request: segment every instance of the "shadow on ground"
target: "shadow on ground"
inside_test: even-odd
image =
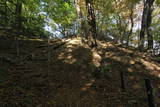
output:
[[[160,88],[160,81],[157,74],[157,76],[151,72],[159,72],[159,68],[157,63],[153,63],[139,55],[138,53],[135,53],[131,50],[126,50],[120,47],[116,47],[110,43],[102,43],[98,49],[91,49],[85,45],[81,45],[80,40],[74,39],[67,41],[65,45],[51,52],[51,62],[41,61],[36,62],[30,61],[26,61],[26,63],[22,65],[10,66],[5,63],[4,68],[5,66],[9,67],[5,70],[9,71],[8,80],[0,85],[0,105],[13,104],[30,106],[31,107],[40,106],[44,106],[51,107],[49,106],[62,107],[100,107],[104,106],[111,107],[127,107],[131,106],[136,107],[143,106],[143,107],[147,106],[147,98],[145,90],[144,81],[145,78],[150,78],[153,84],[156,103],[158,102],[157,90]],[[120,75],[120,71],[124,72],[124,76],[126,91],[124,92],[121,91]],[[151,67],[147,67],[145,63],[152,63]],[[37,55],[42,48],[38,48],[37,51]],[[34,49],[37,47],[33,45]],[[27,50],[25,50],[31,52],[34,51]],[[25,47],[29,48],[26,44]]]

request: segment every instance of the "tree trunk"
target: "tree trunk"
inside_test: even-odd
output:
[[[144,49],[144,45],[145,31],[146,31],[148,39],[148,47],[149,49],[153,47],[153,37],[151,33],[151,28],[150,27],[152,20],[152,14],[153,8],[152,8],[154,1],[155,0],[144,0],[144,6],[142,20],[141,26],[140,37],[140,49],[143,50]]]
[[[124,34],[123,31],[124,29],[122,27],[122,19],[120,15],[118,14],[117,13],[118,18],[117,21],[117,25],[116,23],[119,35],[119,38],[117,38],[117,43],[119,40],[122,45],[123,43],[123,39],[124,41],[123,34]]]
[[[76,29],[79,31],[78,34],[79,32],[82,37],[82,30],[81,32],[82,28],[81,30],[82,24],[81,25],[82,21],[82,13],[80,7],[79,3],[80,5],[80,0],[75,0],[75,4],[78,18],[78,27],[80,28]]]
[[[140,38],[140,43],[139,47],[141,51],[144,49],[144,41],[145,35],[146,25],[147,21],[146,23],[147,15],[147,9],[146,0],[143,0],[144,4],[143,12],[141,24]]]
[[[147,34],[148,44],[148,49],[153,49],[153,36],[151,32],[151,28],[152,18],[153,6],[154,0],[147,0],[148,2],[148,6],[149,4],[148,8],[147,21],[147,27],[146,25],[147,29],[146,27]]]
[[[88,13],[87,20],[88,18],[89,31],[88,38],[88,42],[89,46],[94,47],[98,46],[97,45],[96,39],[97,35],[96,28],[96,21],[94,11],[93,4],[93,0],[86,0],[86,5]]]
[[[127,44],[125,45],[129,46],[129,43],[130,37],[132,34],[134,24],[133,17],[133,12],[134,14],[133,10],[133,6],[132,5],[130,16],[131,26],[127,39]]]
[[[8,10],[7,12],[7,1],[5,1],[4,5],[5,3],[5,26],[9,25],[8,24],[7,15]]]
[[[18,32],[18,35],[21,34],[22,20],[21,16],[22,18],[21,14],[22,16],[22,1],[20,0],[18,0],[16,4],[16,8],[15,12],[16,14],[16,23],[15,21],[16,25],[16,28]],[[16,45],[17,43],[16,47],[17,55],[18,57],[20,53],[20,48],[19,50],[20,47],[18,37],[16,39]]]
[[[20,33],[21,30],[22,24],[22,1],[20,0],[18,0],[16,6],[16,25],[18,26],[16,26]]]
[[[82,43],[84,43],[83,40],[84,42],[84,38],[86,38],[87,30],[89,29],[85,29],[88,27],[86,27],[86,23],[84,19],[84,14],[83,9],[81,5],[82,4],[82,0],[75,0],[76,10],[77,10],[78,22],[78,29],[76,29],[80,32],[78,32],[82,38]]]

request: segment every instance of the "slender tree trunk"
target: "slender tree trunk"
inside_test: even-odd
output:
[[[82,28],[81,30],[82,24],[82,14],[81,9],[79,3],[80,5],[80,0],[75,0],[76,9],[78,18],[78,27],[80,28],[76,29],[79,31],[78,34],[79,32],[82,37]]]
[[[96,21],[95,17],[93,4],[93,0],[86,0],[86,5],[88,13],[88,16],[87,16],[89,28],[88,41],[89,46],[94,47],[98,46],[97,45],[96,39],[97,35],[96,26]]]
[[[20,33],[21,30],[22,24],[22,1],[20,0],[18,0],[16,6],[16,22],[17,26],[16,26]]]
[[[78,32],[82,38],[82,43],[85,43],[84,40],[85,42],[84,38],[86,38],[87,31],[86,27],[86,23],[85,23],[83,10],[81,5],[82,1],[80,0],[75,0],[76,10],[77,10],[78,22],[78,29],[76,29],[80,32]]]
[[[118,14],[117,13],[118,18],[117,22],[117,26],[120,39],[117,38],[117,43],[118,41],[119,39],[120,41],[120,43],[123,44],[123,32],[122,23],[122,19],[120,15]]]
[[[22,18],[21,14],[22,16],[22,1],[20,0],[18,0],[16,6],[16,11],[15,9],[16,17],[16,26],[18,33],[18,35],[21,34],[22,20],[21,16]],[[19,50],[20,47],[18,38],[17,36],[16,41],[17,47],[16,45],[17,56],[19,56],[20,52],[20,48]]]
[[[143,0],[144,4],[143,12],[141,24],[140,38],[140,43],[139,47],[141,51],[143,50],[144,46],[145,30],[147,29],[145,29],[146,27],[146,23],[147,13],[147,9],[146,0]]]
[[[146,27],[147,33],[148,45],[148,49],[153,49],[153,36],[151,32],[151,28],[152,18],[153,6],[154,0],[148,0],[148,8],[147,21],[147,27],[146,25],[147,29]]]
[[[4,5],[5,3],[5,26],[9,25],[8,24],[7,15],[7,1],[5,1]]]
[[[131,26],[127,39],[127,44],[125,45],[129,46],[129,43],[130,37],[132,34],[134,24],[133,17],[134,12],[133,11],[133,7],[132,5],[130,16]]]
[[[19,41],[17,37],[15,38],[16,42],[16,54],[18,58],[20,54],[19,44]]]

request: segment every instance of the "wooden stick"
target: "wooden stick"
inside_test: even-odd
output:
[[[121,83],[121,87],[123,91],[125,90],[125,86],[124,81],[123,71],[120,71]]]
[[[148,97],[148,101],[149,107],[155,107],[153,95],[152,93],[153,93],[151,84],[149,79],[145,79],[146,90],[147,92]]]

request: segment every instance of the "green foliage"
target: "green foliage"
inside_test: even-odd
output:
[[[66,0],[0,0],[0,22],[1,20],[0,26],[16,28],[17,21],[16,7],[18,2],[22,2],[22,12],[20,16],[21,16],[22,22],[22,31],[28,35],[38,36],[45,35],[47,36],[49,33],[44,30],[45,25],[48,24],[55,30],[60,30],[62,34],[65,34],[65,31],[68,31],[68,33],[76,31],[76,32],[80,33],[81,31],[86,34],[88,34],[87,15],[87,11],[86,7],[85,0],[80,0],[78,4],[81,11],[81,15],[82,24],[79,18],[78,20],[77,13],[77,8],[74,0],[64,1]],[[124,40],[126,41],[128,33],[129,33],[130,25],[130,15],[132,8],[136,14],[133,15],[134,23],[136,23],[137,19],[139,13],[135,12],[140,11],[135,8],[138,4],[142,6],[144,4],[140,4],[142,0],[120,0],[122,1],[114,0],[93,0],[94,7],[96,19],[97,31],[99,35],[104,36],[108,35],[108,34],[112,36],[117,40]],[[159,28],[160,30],[159,23],[159,8],[160,0],[155,0],[156,5],[153,17],[153,23],[152,23],[154,39],[155,40],[159,41],[160,37],[159,36]],[[50,22],[47,22],[46,17],[50,17]],[[55,25],[55,22],[59,27],[58,29]],[[132,34],[136,32],[135,30]],[[141,12],[142,14],[142,9]]]
[[[53,0],[55,1],[49,0],[43,0],[44,4],[44,11],[47,12],[47,13],[51,19],[53,19],[57,24],[61,24],[61,25],[66,27],[67,26],[71,25],[74,20],[75,20],[76,16],[76,11],[74,7],[73,3],[64,2],[63,0]]]
[[[160,41],[160,35],[159,37],[160,33],[160,24],[159,17],[157,17],[160,13],[160,9],[158,8],[154,10],[153,14],[154,18],[153,16],[152,21],[153,19],[152,23],[151,28],[152,26],[152,32],[154,35],[154,40],[158,41],[159,43]]]
[[[30,34],[33,35],[39,35],[43,33],[44,35],[44,29],[43,29],[45,22],[45,18],[44,16],[40,14],[42,8],[41,4],[41,0],[21,0],[22,4],[22,9],[21,16],[20,16],[22,20],[22,29],[20,29],[24,32],[22,33],[26,33],[30,35]],[[3,8],[0,8],[0,14],[1,12],[0,16],[2,21],[3,22],[1,26],[4,26],[16,28],[16,26],[15,26],[17,22],[16,23],[17,18],[16,9],[17,3],[21,1],[13,0],[9,0],[3,1],[5,0],[0,0],[0,6],[1,4]],[[6,13],[4,14],[1,13]]]
[[[156,4],[159,5],[160,5],[160,0],[156,0]]]

